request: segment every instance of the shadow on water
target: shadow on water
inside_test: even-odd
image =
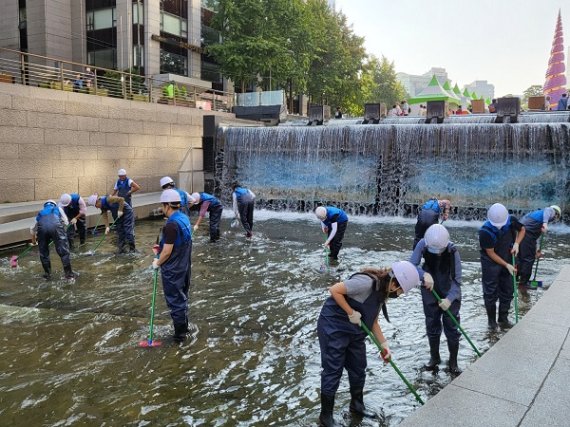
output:
[[[254,240],[247,242],[242,233],[229,227],[229,216],[224,217],[222,241],[209,245],[204,226],[194,238],[190,316],[192,324],[188,342],[176,346],[170,338],[171,322],[161,293],[157,299],[155,338],[164,342],[160,348],[140,349],[136,344],[147,336],[152,283],[151,248],[161,223],[148,221],[137,224],[137,243],[141,254],[114,257],[112,241],[105,242],[94,256],[85,256],[91,246],[82,247],[73,257],[73,267],[81,274],[72,285],[61,279],[61,263],[51,255],[56,280],[45,282],[36,251],[20,261],[19,269],[9,268],[10,251],[0,254],[0,329],[2,340],[0,351],[0,413],[3,425],[51,425],[172,425],[301,426],[316,425],[319,409],[320,355],[316,332],[316,321],[330,285],[367,265],[385,266],[410,255],[414,221],[397,218],[352,217],[341,254],[344,271],[321,274],[322,253],[320,228],[313,215],[258,211]],[[392,323],[381,320],[398,366],[426,401],[452,380],[443,369],[436,374],[423,372],[418,368],[429,359],[420,294],[415,291],[388,304]],[[335,406],[336,419],[349,426],[396,425],[419,406],[396,374],[379,360],[372,345],[368,345],[368,374],[364,397],[368,406],[385,417],[375,422],[351,419],[347,409],[349,401],[348,383],[344,375]],[[464,271],[461,323],[481,351],[486,351],[504,332],[489,335],[482,303],[476,233],[479,223],[448,221],[452,237],[460,248]],[[552,227],[546,261],[541,262],[539,278],[548,283],[556,276],[559,266],[570,258],[570,254],[563,240],[566,229]],[[458,359],[464,370],[476,357],[463,339]],[[544,291],[539,288],[520,301],[521,316],[538,300]],[[442,343],[442,359],[447,362],[446,345]]]

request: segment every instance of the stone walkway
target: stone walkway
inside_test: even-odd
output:
[[[563,266],[556,280],[532,309],[482,357],[470,366],[456,379],[399,425],[403,427],[433,426],[498,427],[570,426],[570,266]]]
[[[34,222],[35,217],[45,202],[24,202],[22,203],[6,203],[0,205],[0,247],[22,243],[30,240],[29,228]],[[132,196],[135,212],[135,216],[139,219],[149,217],[152,211],[160,207],[159,202],[160,192],[153,192],[151,193],[135,194]],[[100,210],[93,207],[88,207],[87,214],[87,227],[95,227],[99,218]]]

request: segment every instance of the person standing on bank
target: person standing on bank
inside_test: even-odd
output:
[[[106,235],[110,233],[110,225],[108,213],[110,211],[115,222],[118,239],[118,250],[115,254],[123,254],[129,252],[134,253],[136,249],[135,247],[134,230],[135,222],[134,213],[131,207],[122,197],[114,196],[105,196],[99,197],[96,193],[88,198],[88,205],[96,207],[100,209],[106,226],[105,231]],[[124,247],[128,243],[128,252]]]
[[[321,222],[322,231],[328,235],[328,237],[324,244],[325,247],[330,249],[329,258],[329,265],[338,265],[338,255],[342,247],[342,243],[348,222],[348,216],[344,211],[338,208],[329,206],[328,207],[320,206],[315,209],[315,214]]]
[[[426,231],[431,225],[438,223],[441,215],[442,223],[448,219],[451,207],[450,201],[446,199],[439,200],[435,198],[430,199],[423,205],[418,214],[417,221],[415,228],[415,237],[413,246],[413,250],[421,239],[423,238]]]
[[[333,414],[335,397],[344,368],[348,374],[351,396],[350,411],[359,416],[374,417],[377,415],[365,409],[363,398],[363,391],[365,383],[367,362],[365,340],[367,335],[360,326],[361,320],[380,342],[383,350],[379,356],[386,362],[390,360],[391,354],[388,344],[378,320],[379,312],[386,302],[387,298],[395,298],[415,287],[420,283],[417,268],[407,261],[393,263],[391,269],[377,269],[369,268],[353,275],[347,280],[334,284],[329,290],[331,294],[322,307],[317,324],[317,329],[320,348],[322,369],[321,376],[321,410],[319,418],[320,426],[337,426]],[[385,316],[388,311],[384,309]]]
[[[560,220],[561,216],[561,209],[557,204],[543,209],[534,211],[524,216],[521,221],[525,229],[525,233],[520,246],[520,250],[518,258],[518,266],[517,270],[519,287],[524,288],[528,287],[532,272],[532,268],[536,258],[542,256],[539,245],[537,245],[538,239],[548,231],[548,223]]]
[[[191,268],[192,235],[189,217],[181,212],[181,198],[179,192],[173,189],[167,189],[162,192],[160,199],[164,213],[168,218],[162,230],[159,253],[159,257],[154,259],[152,265],[153,270],[160,268],[165,299],[169,308],[174,328],[174,341],[181,342],[185,340],[188,329],[188,293],[190,284]]]
[[[242,225],[246,233],[247,239],[252,237],[255,194],[250,190],[244,187],[241,187],[237,181],[232,184],[232,195],[233,209],[236,219],[240,219]]]
[[[72,227],[67,227],[67,233],[70,251],[74,248],[74,237],[77,232],[79,235],[80,245],[84,245],[86,238],[86,225],[85,223],[87,206],[82,197],[77,193],[69,194],[65,193],[61,195],[59,204],[63,209]]]
[[[457,359],[459,347],[460,332],[455,324],[444,312],[448,310],[460,323],[461,289],[461,282],[462,272],[460,255],[454,244],[450,242],[449,233],[443,225],[435,224],[428,228],[423,239],[418,242],[410,259],[411,263],[419,267],[423,257],[425,263],[418,271],[424,284],[421,290],[427,335],[430,349],[430,360],[423,368],[428,371],[437,371],[441,360],[439,351],[442,328],[446,336],[449,353],[449,362],[448,366],[450,374],[458,375],[462,372],[458,367]],[[441,297],[440,303],[433,294],[432,289]]]
[[[493,330],[497,328],[497,313],[496,302],[499,301],[498,322],[502,328],[508,328],[512,326],[508,319],[508,314],[513,296],[513,277],[516,273],[516,269],[512,264],[512,256],[518,256],[519,246],[525,235],[525,227],[519,222],[517,218],[509,214],[505,206],[499,203],[495,203],[488,209],[487,220],[479,230],[479,237],[481,260],[483,296],[488,319],[489,328]]]
[[[213,243],[220,239],[220,232],[219,227],[223,210],[223,206],[217,198],[210,194],[203,192],[196,192],[191,195],[190,202],[191,205],[197,204],[200,207],[199,216],[193,228],[196,232],[200,224],[206,213],[209,212],[209,226],[210,242]]]
[[[161,188],[164,190],[168,189],[172,189],[178,192],[180,196],[181,200],[180,206],[179,210],[190,218],[189,204],[190,194],[183,190],[176,187],[174,180],[170,176],[166,176],[162,178],[161,177],[160,182]]]
[[[40,261],[44,270],[43,277],[48,280],[51,279],[51,265],[49,253],[49,246],[51,241],[53,241],[57,253],[60,257],[62,262],[66,279],[73,279],[75,276],[71,267],[69,246],[66,229],[69,223],[66,215],[62,208],[57,206],[54,200],[49,200],[43,205],[43,209],[38,213],[34,224],[30,229],[33,245],[39,244]]]
[[[129,204],[130,207],[132,207],[131,195],[136,192],[140,190],[140,186],[135,182],[127,176],[127,173],[125,169],[119,169],[118,174],[118,179],[115,184],[114,189],[112,196],[118,196],[124,198],[125,202]]]

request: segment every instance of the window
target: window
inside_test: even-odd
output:
[[[112,48],[108,48],[110,49],[105,49],[87,52],[88,64],[100,67],[107,68],[111,69],[116,68],[116,49]]]
[[[116,27],[116,12],[115,8],[106,8],[93,11],[87,11],[87,30],[90,31],[112,28]]]
[[[134,45],[133,48],[133,67],[137,67],[140,68],[144,67],[144,51],[143,46],[139,45]]]
[[[144,5],[141,3],[137,4],[134,0],[132,5],[133,9],[132,14],[133,24],[144,24]]]
[[[160,53],[160,73],[171,73],[186,76],[188,75],[188,61],[187,56],[182,55],[170,52],[165,50],[161,48]]]
[[[165,32],[182,38],[187,39],[188,31],[187,20],[161,11],[161,23],[160,28],[162,32]]]

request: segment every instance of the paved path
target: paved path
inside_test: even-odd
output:
[[[555,281],[533,308],[481,358],[471,365],[456,379],[399,425],[403,427],[434,426],[490,427],[494,426],[501,427],[570,426],[570,266],[564,266]]]
[[[29,228],[34,222],[36,215],[43,205],[44,202],[24,202],[22,203],[6,203],[0,205],[0,247],[22,243],[30,240]],[[160,207],[159,202],[160,192],[151,192],[153,193],[134,194],[132,198],[135,211],[135,216],[139,219],[148,217],[156,209]],[[87,227],[95,227],[101,210],[92,207],[88,207],[87,214]]]

